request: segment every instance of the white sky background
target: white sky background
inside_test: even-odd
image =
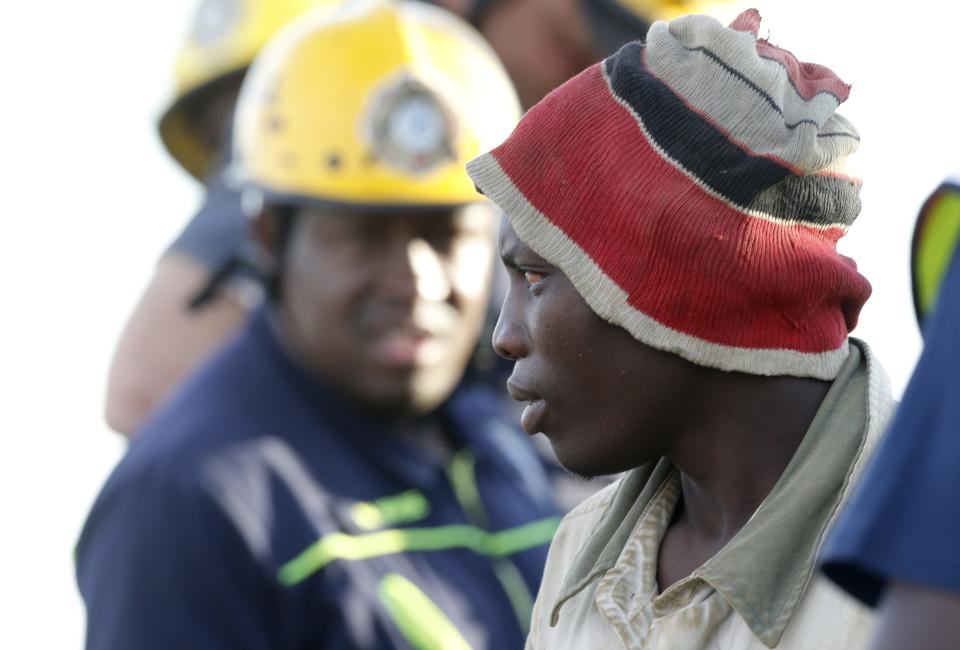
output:
[[[123,450],[120,439],[103,425],[102,406],[108,361],[122,324],[150,275],[156,258],[189,216],[199,198],[196,187],[163,153],[153,123],[166,98],[175,50],[193,6],[192,0],[135,3],[128,0],[9,2],[0,11],[0,188],[4,212],[0,240],[0,280],[4,305],[0,336],[0,410],[5,430],[0,438],[0,613],[0,648],[81,648],[84,615],[72,574],[72,547],[94,495]],[[761,33],[806,60],[827,64],[854,87],[842,111],[860,130],[863,143],[855,163],[866,179],[861,217],[841,246],[874,285],[874,296],[865,308],[856,334],[870,341],[901,392],[920,346],[909,295],[908,252],[913,219],[924,198],[947,173],[960,166],[958,149],[955,30],[960,13],[951,3],[915,2],[907,19],[863,0],[756,1],[764,17]]]

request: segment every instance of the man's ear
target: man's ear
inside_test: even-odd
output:
[[[283,249],[286,245],[286,239],[289,235],[291,215],[284,215],[282,209],[272,205],[261,205],[250,219],[250,231],[252,243],[250,250],[254,267],[264,282],[269,296],[271,300],[280,300],[280,270],[282,263]]]
[[[263,206],[251,220],[250,225],[253,241],[258,245],[259,253],[268,259],[275,260],[277,249],[279,244],[280,220],[277,210],[269,206]]]

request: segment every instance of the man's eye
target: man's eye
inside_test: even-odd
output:
[[[448,230],[440,231],[431,234],[427,241],[434,250],[441,252],[449,251],[452,247],[457,235],[454,231]]]
[[[544,274],[533,271],[524,271],[524,276],[526,280],[529,284],[535,284],[539,282],[545,278]]]

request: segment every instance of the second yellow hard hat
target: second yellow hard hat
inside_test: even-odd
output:
[[[199,131],[202,127],[190,118],[191,106],[213,102],[215,86],[237,76],[236,84],[261,48],[281,27],[308,10],[339,5],[344,0],[201,0],[175,62],[174,93],[159,121],[159,130],[162,141],[174,159],[195,177],[202,180],[208,173],[216,152]]]
[[[519,118],[519,106],[512,84],[493,52],[473,29],[447,11],[417,2],[369,0],[348,3],[331,13],[323,12],[306,15],[285,28],[264,50],[251,69],[240,96],[236,113],[234,159],[239,180],[278,200],[309,200],[357,205],[459,205],[479,199],[463,167],[468,160],[503,140]]]

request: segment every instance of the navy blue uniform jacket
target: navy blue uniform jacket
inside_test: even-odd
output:
[[[232,343],[189,382],[137,437],[96,500],[77,547],[78,583],[88,611],[87,643],[90,650],[348,648],[521,648],[549,543],[558,521],[542,466],[523,435],[502,416],[498,399],[485,388],[463,384],[436,414],[461,447],[448,462],[401,438],[338,398],[294,363],[280,345],[263,310]]]

